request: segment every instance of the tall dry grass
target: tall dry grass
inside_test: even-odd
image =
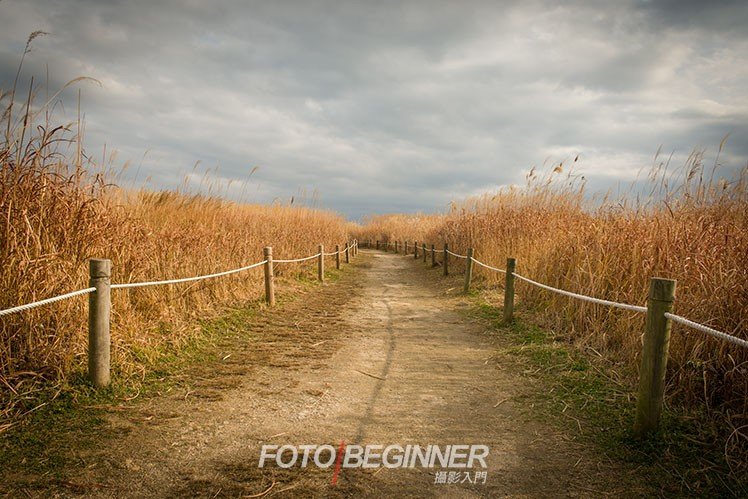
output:
[[[395,216],[375,220],[356,235],[360,239],[422,240],[440,247],[445,240],[457,252],[464,254],[467,247],[474,247],[478,260],[503,267],[507,257],[517,258],[517,272],[538,281],[578,293],[631,304],[645,305],[650,277],[677,278],[676,313],[748,340],[748,169],[742,169],[733,179],[717,179],[712,168],[705,167],[701,153],[692,155],[683,168],[671,175],[658,167],[651,172],[648,195],[588,201],[582,182],[556,168],[550,175],[540,178],[531,173],[525,188],[510,188],[455,204],[447,214],[428,218],[428,231],[413,231],[414,218]],[[748,423],[748,350],[675,325],[668,367],[668,401],[681,404],[726,410],[736,427]],[[590,348],[623,367],[633,384],[639,364],[643,316],[574,300],[518,282],[517,299],[540,311],[565,340]],[[476,275],[489,285],[501,283],[502,276],[477,267]]]
[[[77,132],[80,123],[52,126],[47,108],[35,108],[33,85],[23,106],[18,105],[14,91],[4,94],[3,138],[0,144],[0,309],[88,287],[87,258],[106,257],[113,261],[112,282],[118,283],[186,277],[232,269],[262,260],[262,247],[272,245],[277,259],[315,254],[319,242],[329,248],[347,241],[348,223],[334,213],[296,206],[238,204],[219,199],[176,192],[127,192],[107,183],[109,176],[85,157]],[[113,366],[125,377],[143,370],[143,355],[151,355],[168,345],[177,347],[197,332],[199,319],[215,316],[225,307],[244,304],[262,296],[262,269],[255,269],[235,275],[177,285],[113,291],[112,318]],[[86,297],[79,297],[0,318],[0,414],[28,411],[35,392],[46,385],[40,381],[62,381],[68,373],[83,366],[87,342]],[[278,265],[278,272],[302,272],[309,266]]]
[[[431,214],[384,214],[382,215],[371,215],[364,220],[364,224],[352,229],[359,241],[380,241],[386,243],[397,241],[423,241],[437,230],[443,222],[443,216]]]

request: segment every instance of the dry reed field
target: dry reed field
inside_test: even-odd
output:
[[[293,258],[315,254],[319,242],[330,248],[345,242],[349,225],[337,214],[299,206],[236,204],[225,200],[177,192],[125,191],[107,182],[113,176],[104,172],[83,154],[75,123],[61,126],[52,125],[45,108],[35,108],[31,91],[25,107],[19,110],[6,103],[0,152],[0,309],[88,287],[88,257],[110,258],[113,264],[112,283],[119,283],[191,277],[240,267],[263,260],[262,247],[273,246],[275,258]],[[112,363],[124,378],[141,374],[144,359],[166,348],[177,348],[200,329],[197,320],[215,316],[229,306],[240,305],[259,298],[263,289],[261,268],[225,277],[172,286],[158,286],[112,293]],[[0,322],[0,412],[8,416],[33,410],[36,392],[62,382],[70,372],[84,370],[87,342],[86,297],[82,296],[5,317]],[[278,273],[305,272],[311,265],[278,264]]]
[[[504,269],[507,256],[517,258],[517,273],[552,286],[594,297],[645,306],[650,276],[677,279],[675,313],[742,338],[748,338],[746,315],[748,302],[748,169],[742,169],[734,179],[718,179],[714,169],[703,164],[703,154],[694,154],[679,171],[667,172],[664,164],[652,170],[649,180],[650,192],[648,196],[588,201],[582,184],[560,166],[543,178],[530,173],[525,188],[509,188],[454,204],[448,212],[437,217],[396,215],[377,217],[355,235],[361,240],[433,242],[439,250],[446,241],[452,250],[463,255],[468,247],[474,247],[478,260]],[[727,446],[745,444],[748,424],[748,350],[675,325],[671,339],[667,392],[669,402],[706,410],[718,409],[734,429]],[[641,349],[644,316],[571,299],[520,283],[517,290],[519,300],[540,312],[560,338],[600,355],[613,364],[615,370],[634,387]],[[478,267],[473,272],[488,285],[501,284],[504,276]]]

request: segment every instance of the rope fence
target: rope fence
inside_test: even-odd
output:
[[[320,254],[321,253],[319,253],[310,256],[294,259],[282,259],[274,260],[274,263],[298,263],[311,260],[318,258],[319,258]]]
[[[663,316],[677,323],[689,327],[717,338],[740,346],[748,348],[748,341],[714,329],[702,324],[690,320],[681,316],[666,312]]]
[[[515,272],[514,277],[520,280],[543,289],[573,298],[601,305],[613,307],[636,312],[642,312],[646,313],[648,307],[633,305],[606,300],[575,293],[546,285],[527,278]]]
[[[274,260],[272,256],[272,247],[266,247],[263,251],[265,258],[261,261],[238,268],[221,272],[190,277],[155,281],[110,284],[112,262],[107,259],[89,259],[89,281],[90,287],[38,301],[0,310],[0,317],[6,316],[49,304],[83,295],[89,295],[88,318],[89,318],[88,375],[94,386],[98,388],[106,386],[110,383],[110,353],[111,349],[110,332],[111,290],[138,288],[152,286],[177,284],[221,277],[264,266],[265,300],[270,307],[275,304],[273,263],[298,263],[317,259],[318,281],[324,281],[324,260],[326,256],[336,256],[336,268],[340,270],[340,257],[343,253],[347,264],[358,252],[358,241],[354,240],[345,244],[343,251],[337,244],[335,252],[326,253],[320,243],[318,252],[311,256],[294,259],[282,259]]]
[[[472,262],[477,264],[480,266],[493,271],[501,273],[505,273],[507,272],[503,269],[497,268],[486,264],[474,258],[472,258]]]
[[[262,261],[240,268],[222,272],[192,277],[167,280],[158,281],[142,282],[118,284],[112,284],[109,289],[124,289],[160,285],[175,284],[202,280],[224,276],[248,270],[266,264],[267,260]]]
[[[502,269],[477,260],[474,256],[474,248],[468,248],[468,255],[461,255],[450,251],[445,242],[441,264],[444,270],[444,275],[448,275],[448,255],[467,260],[465,268],[465,292],[469,292],[474,264],[492,271],[505,274],[504,309],[504,319],[506,323],[513,320],[515,278],[530,285],[571,298],[599,305],[611,307],[633,312],[646,314],[644,338],[640,373],[639,394],[637,402],[637,417],[634,428],[637,435],[643,436],[652,432],[658,428],[664,398],[665,378],[670,332],[672,322],[698,331],[737,346],[748,348],[748,340],[717,330],[675,314],[671,312],[675,298],[675,280],[656,278],[651,279],[647,306],[632,305],[593,297],[553,287],[536,281],[515,272],[516,260],[508,257],[506,269]],[[422,242],[423,262],[427,251],[432,254],[432,266],[438,266],[435,257],[437,252],[432,244],[429,250],[426,244]],[[398,242],[384,244],[385,249],[393,245],[398,248]],[[413,247],[417,253],[418,244],[414,242]],[[380,242],[376,241],[376,248],[380,249]],[[407,254],[407,241],[404,245]],[[371,243],[367,240],[366,244],[370,247]]]
[[[467,259],[468,257],[466,256],[457,254],[452,252],[453,251],[446,250],[448,254],[449,254],[455,257],[462,259]]]
[[[14,307],[0,311],[0,316],[9,315],[59,301],[94,292],[97,288],[91,287],[67,293],[57,296],[26,304]]]

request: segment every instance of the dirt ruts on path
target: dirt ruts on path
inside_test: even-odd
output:
[[[185,496],[216,497],[288,496],[453,497],[598,497],[602,495],[635,496],[644,493],[633,470],[623,470],[597,453],[529,415],[520,398],[530,388],[514,364],[503,362],[496,346],[500,340],[487,333],[485,325],[468,319],[461,313],[468,305],[455,278],[445,278],[411,257],[362,250],[349,273],[273,310],[262,311],[248,327],[250,341],[227,343],[225,361],[188,369],[186,388],[144,400],[127,410],[110,412],[107,425],[120,437],[80,456],[87,464],[73,478],[84,490],[54,489],[57,495],[165,497]],[[337,447],[340,442],[364,444],[482,444],[490,446],[486,483],[437,484],[435,469],[342,469],[336,486],[331,483],[333,470],[313,467],[282,469],[272,464],[257,468],[261,444],[329,444]]]

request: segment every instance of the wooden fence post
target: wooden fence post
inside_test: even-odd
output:
[[[345,249],[345,263],[350,263],[350,254],[349,256],[350,250],[349,244],[350,243],[346,242]]]
[[[323,283],[324,279],[324,246],[321,244],[319,244],[318,249],[319,254],[318,261],[318,280]]]
[[[89,293],[88,322],[89,334],[88,357],[88,370],[89,378],[95,388],[106,387],[110,382],[110,316],[111,302],[110,291],[111,261],[107,259],[89,259],[89,287],[95,287],[96,291]]]
[[[377,250],[381,249],[379,247],[379,240],[377,240],[376,243],[376,250]]]
[[[650,284],[641,363],[636,418],[634,430],[637,437],[642,438],[658,429],[664,397],[666,367],[668,356],[671,322],[664,314],[672,310],[675,295],[676,281],[668,279],[652,278]]]
[[[422,251],[423,255],[422,256],[424,264],[426,262],[426,258],[427,248],[425,243],[423,243],[422,247]]]
[[[507,258],[505,281],[504,304],[504,322],[510,322],[513,320],[514,298],[514,273],[516,266],[516,262],[514,258]]]
[[[404,243],[404,254],[407,255],[408,255],[409,245],[407,239]]]
[[[436,267],[437,266],[436,259],[435,245],[433,243],[431,246],[431,259],[432,267]]]
[[[272,251],[272,247],[264,247],[264,258],[266,262],[264,266],[265,290],[265,300],[268,306],[275,306],[274,281],[274,275]]]
[[[444,245],[443,254],[443,275],[446,276],[448,275],[448,245],[445,241]]]
[[[398,253],[399,251],[399,241],[396,240],[394,244],[395,246],[395,253]]]
[[[336,269],[340,270],[340,246],[338,245],[335,246],[336,253],[335,257],[336,261]]]
[[[473,258],[474,250],[472,247],[467,250],[466,268],[465,271],[465,279],[464,292],[468,294],[471,283],[473,268]]]
[[[414,259],[418,259],[419,257],[418,248],[419,250],[418,245],[416,241],[414,241]]]

